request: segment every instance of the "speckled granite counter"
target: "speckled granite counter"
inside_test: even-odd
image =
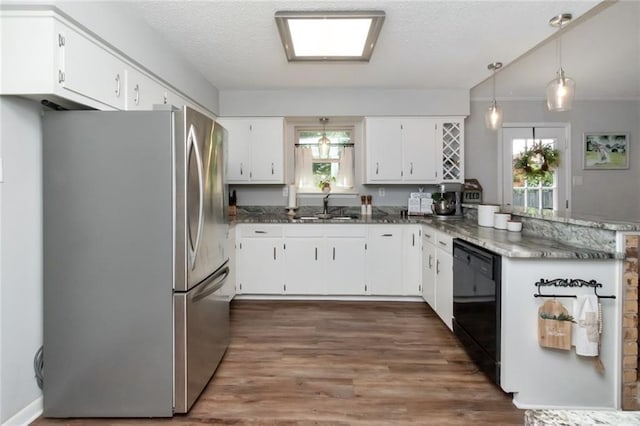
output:
[[[516,258],[548,258],[571,259],[609,259],[621,257],[613,251],[598,250],[570,245],[554,239],[541,238],[527,233],[512,232],[490,228],[479,227],[475,221],[467,219],[441,220],[435,218],[418,216],[405,218],[400,217],[400,209],[388,208],[382,208],[376,209],[371,217],[360,217],[354,210],[346,209],[339,215],[353,215],[358,217],[354,219],[304,220],[299,217],[313,216],[313,211],[308,212],[302,211],[295,217],[288,216],[283,208],[255,207],[253,208],[239,208],[238,213],[233,222],[237,224],[244,223],[285,224],[289,223],[322,224],[333,223],[352,224],[426,224],[455,238],[461,238],[504,256]]]
[[[620,411],[598,411],[576,410],[527,410],[525,413],[525,426],[574,426],[597,425],[625,426],[640,425],[640,412]]]

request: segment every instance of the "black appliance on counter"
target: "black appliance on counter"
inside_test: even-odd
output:
[[[459,239],[453,240],[453,331],[477,366],[496,384],[500,384],[500,337],[501,315],[501,256],[483,248]]]

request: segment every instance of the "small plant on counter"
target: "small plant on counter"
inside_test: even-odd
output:
[[[573,323],[577,323],[576,322],[573,316],[564,313],[556,314],[558,315],[543,312],[541,313],[540,314],[540,318],[549,320],[564,321],[568,321]]]

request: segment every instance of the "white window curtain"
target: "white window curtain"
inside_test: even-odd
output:
[[[300,189],[310,188],[314,187],[312,167],[312,151],[311,147],[297,146],[295,150],[295,181],[296,187]]]
[[[352,188],[354,185],[353,179],[354,151],[354,147],[350,146],[343,147],[340,157],[338,172],[336,179],[336,186],[343,188]]]

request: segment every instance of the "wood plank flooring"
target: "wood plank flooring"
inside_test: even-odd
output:
[[[522,425],[524,412],[513,406],[510,395],[505,394],[476,369],[455,338],[427,305],[422,303],[382,302],[258,301],[232,301],[231,316],[232,339],[226,354],[214,377],[189,413],[169,419],[80,419],[68,420],[38,419],[34,425],[121,424],[248,424],[271,425],[307,424],[358,425],[370,424],[461,425]]]

